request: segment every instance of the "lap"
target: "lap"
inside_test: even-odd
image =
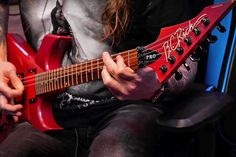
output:
[[[103,125],[101,125],[97,135],[92,143],[90,150],[90,156],[92,157],[97,156],[95,157],[110,156],[116,156],[115,153],[118,156],[131,156],[140,157],[144,156],[146,157],[150,157],[154,154],[156,154],[158,143],[159,134],[158,133],[159,129],[157,123],[158,116],[160,115],[161,111],[157,108],[148,104],[133,103],[119,108],[108,115],[108,118],[103,121]]]
[[[84,129],[88,131],[78,131],[82,128],[63,130],[65,131],[57,131],[46,134],[35,129],[27,122],[17,125],[13,132],[0,144],[0,156],[16,157],[45,156],[74,156],[76,152],[78,155],[87,156],[88,153],[90,157],[94,157],[117,156],[133,156],[138,157],[144,156],[146,157],[151,156],[157,151],[158,137],[159,136],[158,131],[157,119],[161,112],[157,107],[141,102],[136,103],[126,102],[126,104],[120,104],[121,106],[97,121],[99,123],[87,127],[93,129]],[[87,146],[85,143],[86,137],[89,142]]]
[[[63,142],[58,139],[48,135],[48,134],[41,132],[33,128],[29,123],[25,122],[24,123],[18,124],[15,128],[3,142],[1,143],[0,148],[0,156],[17,157],[26,157],[35,156],[33,157],[41,156],[39,157],[46,156],[59,156],[57,157],[64,156],[68,156],[70,151],[65,151],[68,149]]]

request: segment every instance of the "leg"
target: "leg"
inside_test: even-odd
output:
[[[112,113],[112,118],[105,123],[102,127],[103,127],[95,138],[90,148],[90,152],[89,156],[92,157],[151,157],[157,152],[158,146],[158,127],[156,121],[159,115],[160,115],[160,111],[156,108],[147,104],[145,105],[138,104],[135,104],[122,107]]]
[[[71,148],[66,147],[67,145],[65,143],[58,139],[41,132],[33,128],[30,124],[25,122],[18,125],[13,132],[11,132],[9,136],[1,143],[0,148],[0,157],[48,157],[57,156],[55,157],[73,156],[74,152],[73,148],[72,146],[72,151]],[[55,134],[59,134],[61,133],[57,133]]]

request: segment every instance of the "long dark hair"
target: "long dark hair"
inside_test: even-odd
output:
[[[104,35],[103,40],[110,39],[108,38],[112,39],[112,41],[113,43],[121,41],[120,40],[124,34],[128,24],[130,14],[130,10],[128,2],[130,0],[107,0],[107,1],[104,12],[103,11],[102,18]]]

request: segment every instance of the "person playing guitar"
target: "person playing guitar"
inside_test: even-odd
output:
[[[71,46],[64,51],[60,61],[61,67],[66,67],[80,64],[87,68],[87,63],[94,64],[88,61],[102,57],[101,73],[97,74],[98,79],[72,86],[65,89],[56,94],[48,94],[45,99],[52,99],[51,103],[53,114],[57,124],[63,129],[42,130],[35,128],[27,121],[21,121],[22,114],[24,114],[24,104],[11,101],[23,95],[26,91],[25,82],[17,73],[18,68],[8,61],[9,57],[7,50],[7,42],[5,36],[7,32],[8,6],[8,0],[2,0],[0,4],[0,108],[12,116],[15,122],[19,121],[6,139],[0,145],[0,156],[6,156],[10,157],[17,156],[88,156],[92,157],[117,156],[155,156],[158,152],[158,146],[159,130],[156,121],[161,113],[166,112],[160,108],[162,101],[154,102],[164,90],[171,92],[179,92],[187,87],[194,80],[197,70],[197,62],[192,61],[188,58],[185,64],[177,68],[180,76],[177,80],[175,76],[170,77],[163,85],[159,77],[152,68],[145,66],[134,70],[122,55],[116,53],[152,43],[158,36],[161,28],[183,22],[193,17],[194,8],[189,0],[174,1],[162,0],[135,1],[131,0],[97,0],[93,1],[83,0],[23,0],[19,1],[22,22],[27,41],[35,52],[39,51],[40,47],[50,43],[43,42],[43,38],[49,34],[71,39]],[[90,71],[90,75],[81,76],[76,73],[81,80],[89,80],[88,77],[93,78],[94,73]],[[139,50],[143,52],[148,50],[140,48]],[[161,71],[165,74],[165,66]],[[44,93],[44,89],[37,92]],[[66,87],[69,82],[64,82]],[[40,56],[38,62],[42,62]],[[32,103],[38,100],[34,99]],[[68,78],[64,77],[64,81]]]

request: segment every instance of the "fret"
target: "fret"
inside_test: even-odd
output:
[[[66,79],[66,72],[64,67],[63,69],[63,87],[62,88],[66,87],[67,84]]]
[[[91,68],[90,66],[91,70],[91,80],[94,80],[93,71],[93,61],[89,61],[91,62]]]
[[[41,83],[41,74],[39,74],[38,78],[37,76],[38,80],[38,84],[39,92],[40,94],[42,92]]]
[[[73,76],[73,73],[71,73],[71,69],[73,68],[69,67],[67,70],[68,82],[68,86],[71,86],[72,84],[72,80],[74,79],[71,79],[71,76]]]
[[[60,69],[58,69],[57,72],[57,86],[59,90],[60,88],[60,83],[61,85],[60,81],[61,83],[60,74]]]
[[[49,90],[49,74],[50,73],[46,72],[46,81],[45,79],[46,87],[46,92],[50,91]]]
[[[50,93],[53,89],[53,81],[52,83],[53,79],[53,70],[49,72],[49,85],[50,89],[49,87],[49,91]]]
[[[51,84],[51,72],[48,72],[48,83],[47,81],[48,85],[48,92],[50,92],[52,87]]]
[[[130,50],[128,50],[128,67],[130,67]]]
[[[69,74],[70,69],[66,67],[65,69],[66,83],[66,87],[70,86],[70,72]]]
[[[80,63],[80,71],[81,83],[83,83],[83,72],[82,69],[83,71],[82,67],[82,63]]]
[[[87,60],[85,66],[86,64],[85,76],[86,74],[86,82],[88,82],[88,69]]]
[[[43,81],[42,79],[43,85],[42,84],[43,89],[43,93],[47,92],[46,91],[46,86],[45,82],[46,78],[46,71],[43,75]]]
[[[42,75],[41,73],[38,77],[38,83],[39,89],[39,93],[42,93]]]
[[[37,79],[37,75],[35,75],[35,86],[36,96],[38,93],[38,86],[37,81],[38,83]]]
[[[55,90],[55,84],[54,83],[55,79],[54,74],[55,74],[55,70],[54,69],[51,73],[51,78],[50,83],[51,81],[51,88],[52,86],[51,91],[53,91]]]
[[[45,72],[45,77],[44,75],[45,79],[43,80],[44,84],[44,88],[46,89],[44,89],[46,93],[47,91],[47,80],[46,82],[47,78],[47,72]]]
[[[43,72],[40,77],[40,81],[38,82],[40,82],[41,94],[43,91]]]
[[[59,71],[60,70],[56,69],[55,74],[56,82],[55,80],[56,89],[60,89],[59,82]]]
[[[78,68],[77,64],[75,67],[76,69],[76,73],[75,77],[76,81],[76,84],[78,84],[78,76],[76,75],[79,75]]]
[[[49,87],[49,91],[53,90],[52,89],[52,81],[51,76],[52,78],[51,74],[52,75],[50,71],[49,73],[49,77],[48,81]]]
[[[45,73],[43,73],[42,76],[41,84],[42,86],[42,93],[46,92],[45,91],[44,83],[45,77]]]
[[[73,65],[70,69],[71,79],[71,85],[74,85],[74,78],[73,80],[74,72],[76,75],[76,72],[73,71],[74,67]]]
[[[53,88],[52,83],[52,73],[54,71],[49,72],[49,91],[52,91]]]
[[[51,77],[51,72],[49,72],[49,80],[48,78],[49,82],[48,80],[49,88],[49,93],[52,89],[52,77],[51,79],[52,75]]]
[[[56,90],[57,88],[57,84],[56,86],[57,81],[56,70],[54,70],[53,73],[53,90]]]
[[[42,93],[46,92],[45,91],[44,81],[45,79],[45,73],[43,73],[41,78],[43,79],[39,82],[41,82]]]
[[[55,88],[56,90],[59,89],[58,76],[59,78],[58,73],[58,69],[56,69],[55,72],[54,76],[55,80],[54,82],[55,84]]]
[[[52,75],[52,83],[53,91],[57,90],[56,89],[56,70],[53,70]]]
[[[59,69],[59,83],[60,81],[59,87],[60,85],[59,89],[63,88],[63,75],[62,77],[63,73],[62,69]]]
[[[97,60],[97,74],[99,80],[100,78],[99,65],[99,57]]]
[[[38,78],[36,74],[35,77],[35,83],[36,95],[40,92],[39,91]]]
[[[43,81],[42,79],[43,85],[42,83],[43,93],[47,92],[46,91],[46,86],[45,82],[46,78],[46,71],[43,75]]]
[[[50,84],[49,80],[50,82],[49,76],[50,78],[49,73],[48,71],[46,77],[48,78],[45,80],[46,84],[46,92],[50,91]]]

